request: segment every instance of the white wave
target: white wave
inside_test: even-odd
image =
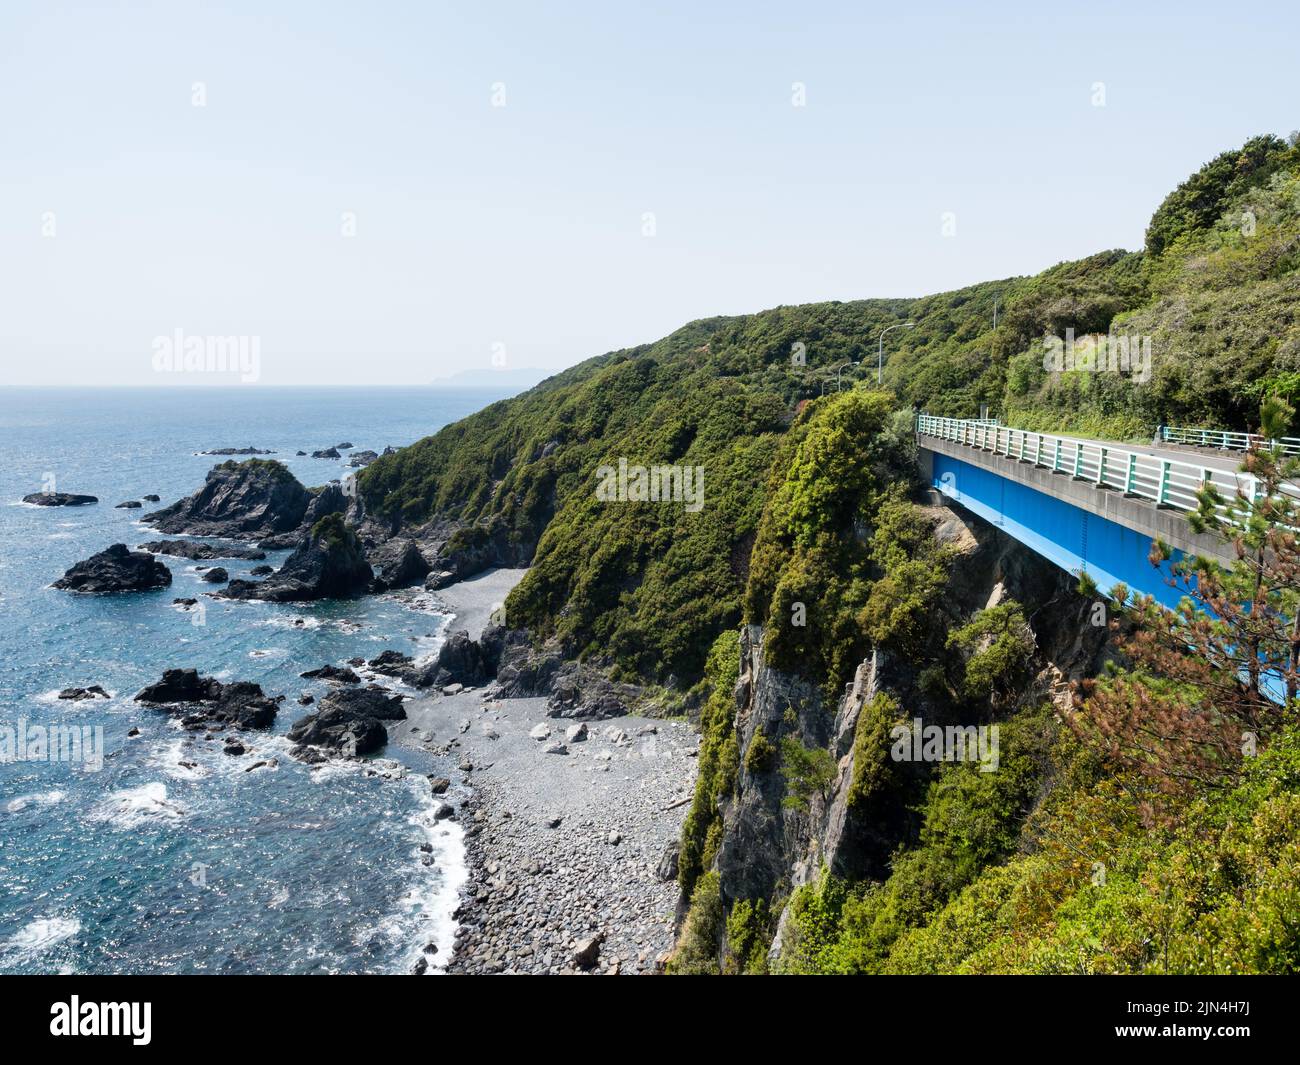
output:
[[[30,922],[9,939],[0,944],[0,951],[9,963],[30,961],[52,947],[78,933],[82,925],[76,918],[55,916],[36,919]]]
[[[14,814],[32,806],[52,805],[63,801],[66,796],[66,792],[55,790],[47,792],[37,793],[18,797],[9,801],[5,808],[7,813]]]
[[[469,877],[462,827],[455,822],[435,820],[435,811],[443,800],[430,794],[422,777],[409,780],[412,793],[420,802],[422,809],[407,821],[420,832],[420,842],[430,845],[431,851],[414,850],[413,882],[407,894],[398,901],[396,910],[380,926],[385,933],[399,935],[410,943],[403,963],[405,972],[410,972],[421,957],[428,963],[427,975],[443,972],[452,957],[457,922],[453,915],[459,904],[460,893]],[[439,948],[435,954],[424,954],[424,946],[431,942]],[[425,865],[426,856],[432,858],[431,864]]]
[[[90,820],[103,822],[116,829],[129,830],[164,821],[175,821],[185,817],[186,809],[174,800],[168,800],[166,785],[161,782],[154,782],[134,789],[124,789],[112,793],[87,814]]]

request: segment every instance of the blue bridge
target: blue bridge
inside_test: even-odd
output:
[[[1157,569],[1147,558],[1157,536],[1179,555],[1195,552],[1230,564],[1236,560],[1231,548],[1216,537],[1193,533],[1185,516],[1197,507],[1197,493],[1207,482],[1215,485],[1225,500],[1224,515],[1231,520],[1238,493],[1253,500],[1259,492],[1253,476],[1240,472],[1241,456],[1227,449],[1211,452],[1180,448],[1165,435],[1147,448],[1009,429],[988,421],[918,416],[917,433],[923,467],[933,487],[1072,574],[1088,574],[1104,594],[1118,583],[1173,607],[1182,596],[1165,581],[1170,576],[1168,563]]]

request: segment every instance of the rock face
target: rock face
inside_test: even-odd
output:
[[[172,669],[165,671],[161,680],[145,688],[135,696],[135,701],[166,707],[173,713],[182,713],[182,724],[189,728],[200,728],[232,726],[242,729],[267,729],[273,724],[278,710],[278,700],[268,699],[258,684],[241,681],[224,684],[214,678],[201,677],[195,669]]]
[[[51,492],[30,494],[23,497],[23,502],[39,506],[55,507],[64,506],[77,506],[93,504],[98,502],[98,498],[92,495],[84,495],[72,493]]]
[[[191,560],[230,559],[261,560],[267,557],[265,551],[252,548],[229,545],[211,545],[200,541],[178,540],[164,540],[142,543],[138,549],[152,553],[185,558]]]
[[[891,762],[895,786],[856,806],[850,802],[854,772],[854,739],[860,715],[879,693],[887,693],[911,716],[942,722],[949,711],[944,696],[922,681],[920,665],[944,653],[942,640],[923,655],[903,658],[878,648],[858,666],[852,681],[832,706],[825,703],[818,687],[801,677],[775,669],[764,660],[762,627],[748,626],[741,630],[739,678],[734,693],[738,753],[735,786],[718,804],[722,827],[715,862],[723,899],[773,898],[816,877],[824,864],[834,875],[857,880],[886,878],[897,844],[915,815],[903,797],[924,786],[929,769],[923,762]],[[941,607],[951,624],[1010,597],[1024,604],[1053,604],[1052,609],[1035,611],[1031,622],[1038,648],[1036,663],[1042,677],[1069,677],[1095,670],[1104,652],[1105,631],[1086,622],[1091,604],[1074,594],[1073,579],[994,527],[956,508],[931,507],[935,538],[957,552]],[[831,783],[801,809],[788,807],[779,762],[750,755],[758,736],[771,747],[790,736],[806,747],[828,750],[837,762]],[[773,952],[781,950],[780,923]]]
[[[209,470],[204,486],[196,493],[164,509],[145,515],[144,520],[164,533],[230,537],[236,539],[257,539],[293,530],[300,526],[313,497],[281,463],[273,460],[251,459],[242,463],[228,461]]]
[[[393,541],[382,549],[380,557],[375,560],[381,565],[381,571],[376,583],[389,590],[417,584],[423,581],[430,571],[430,564],[413,540],[405,541]]]
[[[350,597],[367,591],[373,577],[373,570],[363,555],[355,533],[345,524],[341,514],[333,513],[323,518],[314,526],[308,539],[304,540],[276,573],[260,582],[233,580],[222,594],[231,599],[253,599],[280,602]]]
[[[307,715],[295,722],[287,734],[289,739],[299,745],[294,753],[300,757],[307,756],[306,747],[319,747],[349,757],[362,756],[381,749],[387,742],[386,722],[405,719],[400,695],[391,695],[377,688],[344,688],[332,692],[321,700],[318,711]]]
[[[116,544],[71,567],[53,586],[59,589],[87,593],[105,593],[149,590],[165,587],[171,584],[172,576],[168,568],[146,552],[130,552],[124,544]]]
[[[426,589],[435,590],[475,575],[493,567],[514,567],[529,564],[536,544],[519,542],[502,519],[495,518],[487,524],[459,527],[447,537],[431,561],[431,571],[425,583]]]

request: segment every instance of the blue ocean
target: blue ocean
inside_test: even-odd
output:
[[[198,489],[216,459],[196,452],[228,446],[270,449],[309,487],[340,477],[340,461],[294,456],[347,441],[364,450],[405,445],[503,396],[485,389],[283,389],[247,388],[129,389],[0,389],[0,729],[77,727],[84,736],[102,735],[103,759],[62,760],[28,749],[0,765],[0,973],[309,973],[410,971],[430,943],[433,972],[449,957],[456,896],[465,874],[459,826],[435,820],[426,774],[447,770],[432,754],[392,746],[375,758],[311,768],[290,758],[284,734],[300,714],[299,693],[324,694],[324,684],[298,678],[304,670],[394,648],[416,656],[432,652],[447,621],[429,594],[418,589],[352,601],[283,605],[202,599],[205,586],[189,560],[167,557],[174,584],[158,592],[85,597],[49,588],[70,565],[118,541],[133,546],[158,537],[138,517]],[[133,702],[134,694],[172,667],[191,667],[224,680],[249,680],[286,699],[270,734],[246,733],[243,756],[223,754],[221,739],[183,731],[167,714]],[[98,496],[98,505],[73,508],[33,507],[20,498],[49,488]],[[112,698],[72,702],[56,698],[62,688],[100,684]],[[201,616],[172,605],[176,597],[200,597]],[[257,562],[221,561],[233,577],[245,576]],[[161,496],[142,510],[115,509],[117,502]]]

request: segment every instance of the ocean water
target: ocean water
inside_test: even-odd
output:
[[[174,583],[162,591],[111,596],[78,596],[48,587],[68,566],[117,541],[133,546],[158,537],[138,517],[197,489],[216,459],[194,453],[224,446],[269,448],[308,486],[338,478],[342,463],[293,456],[346,441],[374,450],[407,444],[503,395],[482,389],[279,389],[250,387],[172,390],[0,389],[0,728],[75,726],[103,730],[103,761],[46,758],[30,747],[0,766],[0,973],[408,972],[429,941],[438,945],[434,969],[449,958],[456,893],[464,876],[460,827],[434,821],[426,774],[446,770],[431,754],[392,747],[368,761],[310,768],[291,759],[283,734],[302,713],[298,693],[328,691],[326,684],[298,678],[303,670],[393,648],[418,656],[434,652],[447,619],[420,590],[350,601],[283,605],[206,600],[201,625],[171,602],[210,590],[185,559],[166,558]],[[132,702],[133,695],[169,667],[194,667],[218,678],[251,680],[286,698],[270,734],[244,733],[247,755],[225,755],[219,738],[187,733],[164,713]],[[20,498],[52,484],[58,490],[99,496],[97,506],[39,509]],[[60,688],[101,684],[113,698],[74,702],[55,699]],[[114,507],[149,492],[163,499],[139,512]],[[258,563],[220,560],[235,578]],[[278,766],[247,771],[254,762],[272,758]],[[288,552],[271,552],[267,562],[279,564]]]

